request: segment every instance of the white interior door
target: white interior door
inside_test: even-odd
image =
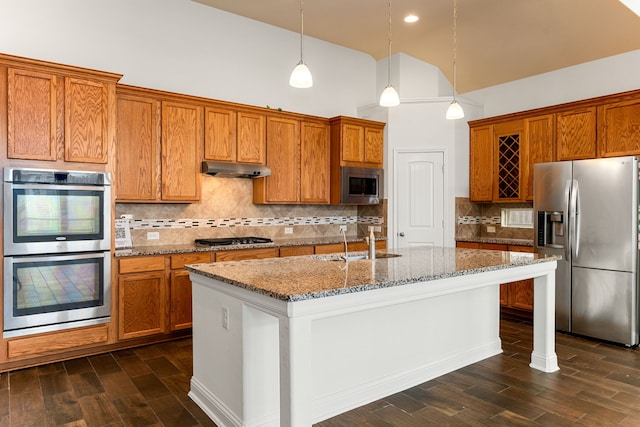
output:
[[[419,245],[444,246],[444,153],[440,151],[430,152],[413,152],[397,152],[395,168],[397,186],[395,199],[396,227],[396,241],[398,247],[421,246]]]

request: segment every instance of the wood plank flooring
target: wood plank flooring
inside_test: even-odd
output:
[[[555,335],[561,372],[546,374],[528,368],[531,349],[531,326],[529,322],[504,318],[501,322],[501,335],[504,353],[322,422],[316,427],[353,426],[373,427],[456,426],[529,426],[533,425],[554,426],[578,425],[593,426],[640,426],[640,351],[563,334]],[[39,426],[216,426],[187,396],[192,369],[190,338],[176,341],[120,351],[0,374],[0,427]]]

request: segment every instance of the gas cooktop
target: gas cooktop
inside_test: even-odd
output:
[[[240,237],[218,238],[198,239],[194,240],[196,245],[205,246],[215,246],[230,245],[253,244],[268,243],[272,243],[272,240],[268,238],[258,237],[248,236],[250,237]]]

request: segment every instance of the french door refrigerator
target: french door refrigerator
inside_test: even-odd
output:
[[[535,164],[534,169],[534,210],[535,248],[538,252],[563,256],[556,271],[556,329],[631,346],[639,344],[638,293],[638,254],[639,246],[638,223],[639,214],[638,195],[638,159],[633,156]]]

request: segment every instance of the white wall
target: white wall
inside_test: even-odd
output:
[[[595,97],[617,93],[640,88],[640,50],[622,54],[507,83],[463,94],[464,98],[478,104],[483,105],[485,117],[489,117]]]
[[[237,16],[188,0],[3,0],[0,15],[0,52],[15,55],[124,74],[121,83],[259,106],[265,106],[326,117],[338,115],[356,115],[357,107],[376,102],[376,62],[371,56],[311,38],[305,38],[305,60],[314,76],[314,88],[303,90],[291,88],[288,84],[289,75],[299,59],[299,34]]]

